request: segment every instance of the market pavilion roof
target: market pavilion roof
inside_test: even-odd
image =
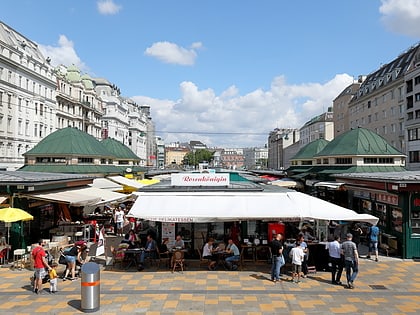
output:
[[[65,127],[67,128],[60,129],[52,133],[39,142],[35,147],[23,154],[25,156],[55,156],[60,155],[86,157],[93,156],[91,157],[113,158],[114,154],[109,151],[96,139],[92,136],[76,128],[70,127]]]
[[[291,160],[296,160],[313,159],[314,155],[322,151],[329,142],[330,141],[328,141],[324,139],[318,139],[314,141],[313,141],[299,150],[296,155],[291,158]]]
[[[132,150],[117,140],[112,138],[108,138],[101,141],[101,144],[111,153],[119,160],[135,160],[139,161],[140,159]]]
[[[318,157],[337,156],[335,157],[342,156],[405,156],[405,155],[392,146],[382,137],[370,130],[363,128],[357,128],[341,134],[325,146],[323,150],[314,155],[314,158]]]

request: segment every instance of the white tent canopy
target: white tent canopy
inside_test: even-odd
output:
[[[288,190],[283,192],[135,192],[139,196],[133,205],[129,213],[130,216],[153,221],[168,222],[195,222],[199,223],[212,222],[220,222],[240,220],[301,220],[308,219],[367,222],[373,224],[377,224],[378,218],[367,214],[359,214],[354,211],[302,193]]]

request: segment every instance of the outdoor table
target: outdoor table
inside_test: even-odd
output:
[[[136,266],[138,262],[137,257],[138,255],[144,251],[144,248],[134,248],[130,249],[126,249],[124,252],[124,253],[128,258],[129,262],[126,268],[127,269],[129,269],[132,265]]]
[[[251,245],[243,244],[241,246],[241,260],[244,261],[256,261],[256,254],[257,246],[252,244]],[[251,257],[248,256],[247,258],[246,254],[250,251],[248,250],[251,250]]]

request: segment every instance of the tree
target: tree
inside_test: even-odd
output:
[[[197,149],[199,150],[192,151],[186,154],[183,161],[183,164],[186,165],[194,166],[195,168],[197,167],[199,163],[206,162],[211,162],[213,159],[213,152],[206,149]]]

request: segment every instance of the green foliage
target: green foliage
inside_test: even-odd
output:
[[[197,166],[198,166],[199,163],[206,162],[210,163],[213,159],[213,152],[206,149],[198,149],[198,150],[187,153],[184,158],[183,163],[184,165]]]

